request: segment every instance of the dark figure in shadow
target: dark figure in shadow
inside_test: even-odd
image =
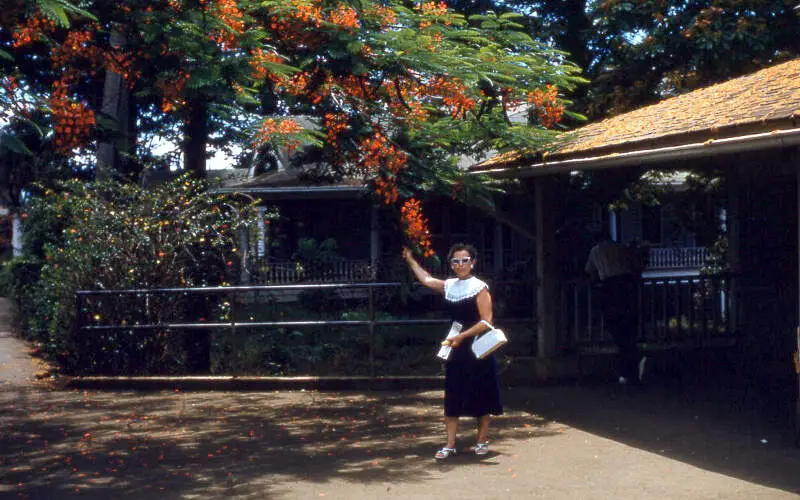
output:
[[[637,253],[631,248],[611,240],[604,234],[597,234],[597,244],[592,247],[585,268],[595,286],[595,290],[607,329],[613,338],[618,350],[619,383],[623,384],[640,382],[643,375],[646,358],[642,357],[637,343],[638,323],[638,288],[642,270]]]

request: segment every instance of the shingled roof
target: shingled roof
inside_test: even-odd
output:
[[[588,125],[574,131],[570,137],[546,157],[552,161],[611,155],[728,138],[800,127],[800,58],[722,83],[703,88]],[[513,152],[487,160],[473,169],[478,171],[505,167],[530,165],[535,161]]]

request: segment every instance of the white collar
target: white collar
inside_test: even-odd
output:
[[[476,296],[479,292],[488,287],[486,283],[476,277],[473,276],[466,279],[452,278],[445,280],[445,299],[451,302],[457,302]]]

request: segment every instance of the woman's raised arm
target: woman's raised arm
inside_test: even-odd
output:
[[[419,282],[428,288],[443,293],[444,291],[444,281],[440,279],[435,278],[418,263],[414,257],[410,249],[403,247],[402,252],[402,256],[408,265],[410,269]]]

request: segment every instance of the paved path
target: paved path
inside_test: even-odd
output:
[[[27,352],[25,344],[13,335],[9,326],[10,320],[10,308],[8,299],[0,297],[0,384],[6,385],[27,386],[32,382],[37,367]]]
[[[0,498],[71,498],[248,499],[375,498],[470,499],[503,498],[583,499],[625,498],[650,499],[800,499],[800,450],[790,446],[781,406],[772,406],[750,394],[654,387],[634,391],[614,386],[566,386],[508,390],[505,394],[507,414],[495,420],[491,455],[482,459],[466,453],[440,464],[430,458],[441,441],[441,391],[361,392],[282,391],[278,392],[161,392],[52,390],[32,381],[33,367],[20,342],[2,332],[0,344]],[[469,428],[458,446],[469,447],[474,436]]]

